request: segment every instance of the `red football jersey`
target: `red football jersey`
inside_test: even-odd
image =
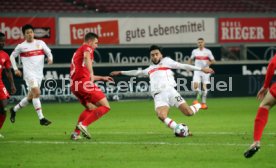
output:
[[[91,79],[90,78],[90,73],[88,69],[85,65],[84,62],[84,52],[88,51],[90,54],[91,59],[93,62],[94,56],[94,49],[90,46],[86,44],[83,45],[77,49],[77,50],[74,54],[71,62],[70,73],[71,79],[73,80],[77,80],[83,78]]]
[[[2,81],[2,73],[3,69],[7,68],[6,69],[11,67],[11,62],[9,56],[5,51],[1,50],[0,53],[0,81]]]

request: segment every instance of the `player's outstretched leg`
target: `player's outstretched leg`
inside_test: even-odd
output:
[[[15,122],[16,112],[22,108],[28,105],[31,101],[30,99],[29,101],[27,97],[24,97],[18,104],[11,108],[10,109],[10,120],[13,124]]]
[[[100,106],[93,110],[90,110],[89,114],[83,121],[79,123],[77,127],[80,129],[83,134],[83,136],[87,138],[87,139],[91,139],[91,136],[87,129],[88,126],[103,116],[110,111],[110,108],[105,106]]]
[[[253,143],[248,150],[244,153],[244,157],[247,158],[251,158],[260,148],[260,144],[258,143]]]

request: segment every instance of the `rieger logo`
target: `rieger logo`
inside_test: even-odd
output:
[[[219,42],[271,42],[275,42],[276,38],[276,18],[220,18],[219,21]]]
[[[70,30],[71,44],[82,44],[84,37],[86,33],[91,32],[98,34],[99,38],[99,43],[102,44],[119,44],[118,27],[118,21],[117,20],[115,21],[111,21],[95,22],[76,24],[71,24],[70,26]]]
[[[221,23],[222,35],[222,40],[263,40],[264,38],[264,31],[263,27],[259,26],[243,26],[241,22],[237,21],[227,21]]]

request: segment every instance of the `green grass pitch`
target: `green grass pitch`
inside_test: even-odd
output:
[[[1,133],[6,137],[0,140],[0,168],[73,168],[145,168],[186,168],[231,168],[276,167],[276,123],[274,122],[276,118],[275,109],[270,110],[269,121],[263,135],[261,150],[252,159],[245,159],[242,154],[252,142],[252,133],[254,120],[259,103],[255,98],[212,98],[208,99],[209,110],[202,110],[194,116],[190,117],[185,116],[175,108],[171,108],[169,116],[177,122],[187,123],[194,136],[186,138],[178,138],[174,136],[171,130],[158,120],[153,108],[153,100],[148,100],[121,102],[111,102],[111,106],[112,110],[105,116],[89,127],[89,130],[93,136],[91,140],[84,139],[76,142],[69,139],[71,133],[74,127],[79,114],[84,109],[79,103],[50,104],[43,103],[44,115],[53,122],[49,127],[40,126],[37,116],[31,105],[22,110],[17,113],[16,122],[11,124],[8,116]],[[191,103],[192,99],[187,102]]]

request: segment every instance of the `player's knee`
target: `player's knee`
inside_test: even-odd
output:
[[[33,98],[39,98],[40,97],[40,93],[35,93],[34,95],[33,93]]]
[[[110,109],[111,109],[111,108],[109,104],[105,104],[107,105],[103,105],[106,107]]]
[[[88,110],[93,110],[97,108],[97,106],[96,106],[91,103],[88,103],[85,105]]]
[[[40,97],[40,93],[38,92],[33,92],[32,95],[28,96],[28,100],[31,99],[35,98],[39,98]]]

